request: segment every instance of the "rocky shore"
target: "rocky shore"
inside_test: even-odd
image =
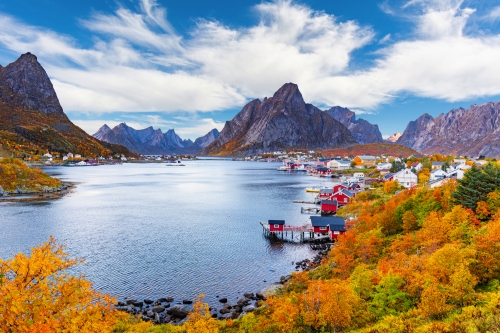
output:
[[[44,186],[39,189],[28,189],[20,187],[16,187],[15,191],[5,191],[1,185],[0,187],[0,202],[8,202],[31,201],[35,201],[51,199],[56,199],[61,197],[69,193],[76,185],[72,183],[64,183],[58,187],[50,187]]]
[[[192,310],[191,304],[194,302],[187,299],[175,301],[173,297],[166,297],[155,300],[151,299],[136,300],[138,299],[127,299],[116,304],[116,309],[140,316],[145,321],[151,321],[157,324],[171,323],[176,324],[182,324]],[[273,283],[256,293],[250,292],[246,293],[232,305],[226,297],[221,297],[217,296],[219,303],[217,306],[210,306],[210,312],[212,317],[220,320],[230,319],[235,319],[255,310],[262,305],[262,301],[268,296],[275,293],[284,284],[291,278],[291,274],[280,278],[279,282]],[[317,267],[328,253],[334,243],[310,244],[311,249],[318,251],[317,255],[311,259],[307,259],[297,262],[291,262],[295,267],[295,271],[308,271]]]

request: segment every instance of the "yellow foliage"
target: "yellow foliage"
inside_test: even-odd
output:
[[[66,269],[76,266],[81,260],[69,258],[62,245],[58,245],[52,236],[49,241],[32,249],[30,257],[20,253],[8,260],[0,260],[0,276],[3,277],[0,284],[0,332],[7,332],[100,332],[109,332],[122,315],[113,309],[111,298],[92,289],[92,284],[81,276],[71,276],[66,273]]]

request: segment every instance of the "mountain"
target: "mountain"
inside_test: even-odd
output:
[[[138,131],[122,122],[112,129],[105,124],[92,136],[104,142],[123,145],[135,153],[147,155],[162,154],[194,154],[214,140],[218,135],[217,129],[212,130],[204,136],[199,138],[194,142],[188,139],[183,141],[176,133],[173,128],[164,133],[159,129],[155,130],[152,126]]]
[[[473,105],[468,109],[461,108],[452,110],[435,118],[426,113],[414,121],[410,122],[402,135],[397,142],[404,145],[427,154],[436,154],[436,153],[467,156],[475,156],[484,155],[490,157],[500,157],[500,103],[496,102],[492,102],[479,105]]]
[[[34,154],[46,151],[65,153],[69,152],[78,153],[84,156],[93,157],[97,155],[108,155],[114,152],[118,153],[131,154],[125,147],[112,145],[97,140],[72,123],[65,114],[50,80],[44,69],[38,61],[36,56],[28,52],[12,63],[5,67],[0,65],[0,142],[15,151]]]
[[[219,135],[219,131],[216,129],[212,129],[212,130],[205,135],[205,136],[197,138],[194,143],[197,147],[204,148],[214,141]]]
[[[393,134],[385,141],[388,141],[393,143],[397,142],[400,137],[402,136],[402,133],[397,132]]]
[[[224,156],[231,155],[245,155],[292,148],[322,149],[350,145],[357,142],[347,128],[334,118],[310,104],[305,103],[297,85],[292,83],[286,83],[270,98],[266,98],[262,101],[256,99],[248,103],[231,121],[227,121],[223,129],[217,138],[199,153],[203,154]]]
[[[343,125],[347,127],[358,143],[363,144],[370,143],[383,142],[382,134],[379,130],[378,125],[374,125],[363,119],[356,119],[355,113],[349,109],[338,106],[336,106],[326,111],[329,114],[335,119],[342,123]]]

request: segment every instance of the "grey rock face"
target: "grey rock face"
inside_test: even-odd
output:
[[[378,125],[369,123],[369,122],[363,119],[356,119],[356,116],[354,112],[346,108],[343,108],[339,106],[336,106],[326,111],[327,113],[347,127],[358,143],[364,144],[367,143],[383,142],[382,135],[378,127]]]
[[[427,154],[433,154],[438,153],[445,154],[475,156],[484,155],[490,157],[500,157],[500,103],[496,102],[492,102],[479,105],[473,105],[468,109],[461,108],[452,110],[435,118],[427,114],[423,115],[416,120],[409,123],[403,134],[396,143],[404,145]]]
[[[47,74],[38,61],[36,56],[28,52],[22,55],[19,59],[5,67],[0,67],[0,100],[9,103],[31,110],[37,110],[42,113],[47,114],[55,113],[65,117],[64,113],[52,84]]]
[[[219,136],[219,132],[218,130],[214,128],[204,136],[196,139],[194,143],[194,145],[196,145],[201,148],[204,148],[214,141]]]
[[[218,138],[201,151],[200,154],[228,155],[235,154],[253,154],[268,151],[281,150],[289,148],[303,148],[307,149],[339,147],[357,143],[355,139],[346,127],[326,113],[312,105],[305,103],[297,85],[288,82],[276,92],[272,98],[265,98],[262,102],[257,99],[250,102],[231,120],[226,123]]]
[[[123,145],[133,152],[140,154],[193,154],[197,152],[201,149],[200,143],[205,144],[209,144],[212,137],[217,137],[218,133],[217,129],[212,130],[206,135],[197,139],[194,143],[190,140],[183,140],[176,134],[173,128],[164,133],[159,129],[155,130],[152,126],[141,130],[137,130],[129,126],[125,123],[121,123],[112,129],[105,124],[92,137],[108,143]]]

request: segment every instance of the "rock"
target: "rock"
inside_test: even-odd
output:
[[[133,306],[128,306],[126,311],[129,313],[133,314],[136,313],[135,308],[131,307]]]
[[[189,307],[181,305],[174,305],[174,306],[167,310],[167,313],[172,316],[180,318],[185,318],[191,311],[191,309]]]
[[[117,302],[117,306],[124,306],[127,304],[123,303],[125,302],[119,301]]]
[[[155,313],[154,316],[154,323],[159,324],[161,323],[161,321],[160,317],[158,313]]]
[[[155,302],[160,303],[167,302],[167,299],[165,298],[160,298]]]
[[[256,310],[256,307],[253,305],[249,305],[244,307],[243,307],[242,311],[243,309],[243,311],[249,313],[247,312],[252,312]]]
[[[183,300],[182,303],[185,304],[191,304],[194,302],[190,300]]]
[[[168,297],[166,297],[165,300],[166,302],[170,303],[174,301],[174,298],[170,296]]]
[[[223,298],[219,299],[219,302],[223,303],[227,303],[227,298]]]
[[[163,321],[164,323],[168,323],[171,322],[171,316],[167,314],[167,315],[164,316]]]
[[[141,301],[137,301],[133,303],[132,304],[137,307],[142,308],[142,307],[144,303]]]
[[[147,311],[146,316],[152,318],[154,317],[155,313],[156,312],[151,311]]]
[[[243,306],[248,305],[248,304],[250,300],[246,298],[242,298],[238,300],[237,303],[239,306]]]
[[[230,312],[229,309],[225,308],[223,308],[219,310],[219,313],[224,314],[226,314]]]
[[[226,319],[232,319],[233,315],[232,313],[227,313],[225,314],[224,314],[218,318],[225,320]]]
[[[348,109],[339,106],[335,106],[325,112],[332,116],[335,119],[347,127],[358,143],[362,144],[379,142],[383,142],[383,138],[381,133],[377,125],[373,125],[367,121],[363,119],[356,119],[355,113]]]
[[[160,313],[164,311],[165,311],[165,307],[160,305],[158,306],[153,307],[152,311],[156,313]]]
[[[154,301],[150,299],[144,299],[144,303],[147,304],[152,304]]]
[[[153,319],[149,317],[143,315],[142,318],[144,321],[150,321]]]
[[[138,301],[134,299],[128,299],[130,300],[126,300],[126,304],[129,305],[133,304],[134,303]]]
[[[257,292],[256,294],[256,298],[260,300],[265,300],[266,298],[264,294],[260,292]]]
[[[244,293],[243,295],[247,298],[253,298],[254,296],[254,294],[252,293]]]

